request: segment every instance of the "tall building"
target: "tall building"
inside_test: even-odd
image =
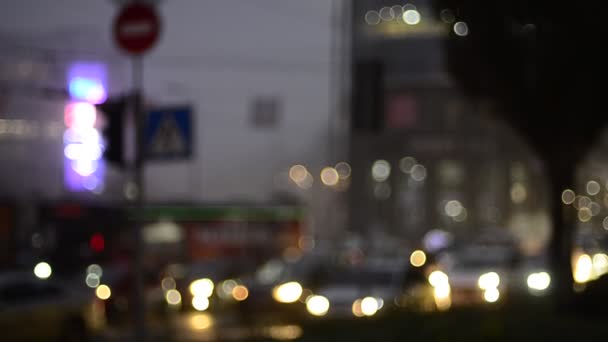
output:
[[[354,176],[349,196],[349,228],[361,235],[373,237],[381,232],[416,245],[430,229],[441,229],[454,233],[455,237],[469,238],[494,229],[509,231],[522,241],[534,231],[534,225],[541,226],[546,235],[547,220],[540,224],[513,224],[513,218],[519,213],[533,213],[543,209],[544,185],[539,177],[540,167],[531,157],[525,146],[502,124],[492,117],[493,108],[489,102],[469,99],[459,91],[446,72],[443,46],[446,38],[467,39],[468,27],[458,20],[457,13],[432,8],[429,1],[402,2],[393,0],[352,1],[352,84],[350,156]],[[547,236],[538,239],[545,241]]]

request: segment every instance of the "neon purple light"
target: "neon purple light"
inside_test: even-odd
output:
[[[97,170],[98,166],[98,162],[94,160],[84,160],[79,159],[72,161],[71,165],[73,170],[78,174],[84,177],[92,175]]]
[[[70,94],[73,99],[78,100],[85,101],[94,104],[98,104],[102,103],[106,100],[107,96],[106,90],[100,80],[84,78],[82,77],[77,77],[69,80],[69,90]]]
[[[66,130],[63,136],[65,161],[64,174],[65,184],[67,188],[73,191],[98,190],[103,187],[103,178],[105,167],[102,157],[104,146],[100,134],[95,127],[96,121],[96,109],[94,105],[105,102],[107,95],[106,87],[107,81],[107,68],[105,64],[92,62],[81,62],[70,65],[66,76],[67,86],[73,102],[66,106],[64,115]]]

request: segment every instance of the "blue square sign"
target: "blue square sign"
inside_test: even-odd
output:
[[[193,145],[192,118],[192,111],[190,107],[173,107],[171,108],[162,108],[149,111],[147,116],[144,133],[145,141],[145,154],[147,160],[164,160],[189,159],[192,155]]]

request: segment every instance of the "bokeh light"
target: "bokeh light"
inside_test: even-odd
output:
[[[592,279],[593,271],[593,264],[592,260],[590,256],[586,254],[583,254],[578,257],[574,266],[574,270],[573,274],[574,280],[578,283],[585,283]]]
[[[351,166],[346,162],[340,162],[336,164],[335,169],[338,173],[340,179],[347,179],[351,176],[352,170]]]
[[[479,277],[478,282],[478,287],[483,290],[487,290],[492,288],[496,288],[498,287],[500,283],[500,279],[499,275],[495,272],[490,272],[483,274]]]
[[[40,263],[36,264],[33,271],[35,276],[40,279],[48,279],[52,274],[52,269],[50,265],[46,262],[38,262]]]
[[[181,304],[182,298],[181,293],[177,290],[173,289],[166,292],[165,297],[166,302],[170,305],[177,305]]]
[[[527,284],[528,286],[531,290],[542,291],[546,290],[550,285],[551,281],[551,277],[550,276],[547,272],[541,272],[537,273],[533,273],[528,276],[527,280]]]
[[[161,284],[162,289],[165,291],[166,291],[177,288],[176,287],[176,283],[174,278],[170,277],[166,277],[162,279]]]
[[[365,15],[365,20],[367,24],[372,25],[376,25],[380,23],[381,22],[381,18],[379,13],[376,11],[368,11]]]
[[[362,311],[361,304],[362,300],[360,299],[358,299],[354,301],[352,307],[352,313],[357,317],[363,317],[365,316],[363,312]]]
[[[239,286],[234,287],[232,291],[232,294],[233,298],[237,301],[243,301],[247,299],[249,295],[249,291],[248,291],[247,287],[246,287],[242,285],[237,285]]]
[[[67,105],[64,112],[64,117],[65,125],[69,128],[76,130],[89,129],[95,127],[96,117],[96,111],[95,106],[89,103],[83,102],[75,102]]]
[[[527,192],[526,187],[521,183],[517,182],[512,185],[510,194],[512,199],[513,203],[518,204],[522,204],[527,198]]]
[[[408,156],[403,158],[402,158],[399,163],[400,170],[404,173],[408,174],[411,173],[412,169],[417,163],[416,159],[412,157]]]
[[[103,273],[103,270],[101,266],[97,264],[92,264],[87,267],[87,274],[94,274],[98,276],[98,277],[102,277]]]
[[[420,12],[419,12],[415,9],[409,9],[404,12],[402,17],[404,22],[409,25],[415,25],[421,22],[421,17]]]
[[[574,191],[570,189],[567,189],[562,192],[562,202],[567,205],[569,205],[573,203],[575,201],[576,195]]]
[[[410,261],[411,265],[415,267],[419,267],[423,266],[426,262],[426,254],[421,250],[416,250],[411,253],[410,257]]]
[[[337,171],[337,170],[332,167],[327,167],[323,168],[320,175],[322,183],[327,186],[334,186],[338,184],[339,179],[339,175]]]
[[[330,302],[326,297],[317,295],[312,295],[306,302],[306,306],[307,310],[311,315],[318,316],[322,316],[326,315],[330,307]]]
[[[390,7],[384,7],[380,9],[379,14],[380,18],[384,21],[389,21],[394,20],[395,16],[395,14],[392,8]]]
[[[453,29],[454,33],[459,36],[463,37],[468,35],[469,33],[469,29],[467,23],[462,21],[461,21],[454,23]]]
[[[283,303],[291,303],[295,302],[299,299],[302,294],[303,290],[302,286],[297,282],[290,282],[277,286],[273,291],[273,296],[276,301]]]
[[[592,201],[589,197],[585,196],[578,196],[577,199],[578,208],[577,209],[589,208],[592,202]]]
[[[584,223],[590,221],[592,217],[592,213],[590,209],[586,207],[582,207],[578,212],[578,219],[582,222]]]
[[[232,279],[228,279],[220,283],[220,284],[217,288],[216,292],[217,292],[219,296],[225,299],[232,297],[232,293],[233,289],[239,284],[234,280]]]
[[[593,255],[592,262],[593,264],[594,276],[598,277],[608,273],[608,255],[607,255],[603,253],[598,253]]]
[[[454,217],[460,215],[464,208],[463,207],[460,201],[456,200],[451,200],[446,203],[444,210],[447,216]]]
[[[210,303],[208,298],[203,296],[194,296],[191,303],[193,308],[197,311],[201,312],[207,310],[209,307]]]
[[[372,168],[372,177],[374,180],[378,182],[382,182],[386,180],[390,177],[391,171],[391,167],[389,163],[385,160],[378,160],[373,163]]]
[[[89,103],[96,104],[102,103],[106,100],[107,96],[106,90],[100,80],[80,77],[74,77],[69,82],[68,89],[71,97],[76,100],[85,101]]]
[[[190,293],[194,296],[210,297],[213,293],[214,285],[213,281],[207,278],[202,278],[204,279],[199,279],[192,282],[189,287]]]
[[[425,180],[427,176],[427,172],[426,168],[422,165],[421,164],[417,164],[412,167],[411,171],[411,175],[412,179],[416,181],[421,182]]]
[[[453,217],[453,220],[456,222],[462,222],[466,221],[467,217],[468,217],[468,213],[466,209],[466,208],[463,207],[459,214]]]
[[[600,192],[601,188],[600,184],[596,181],[592,181],[594,180],[587,182],[586,186],[586,190],[589,195],[594,196],[598,194]]]
[[[306,168],[302,165],[295,165],[290,168],[289,172],[289,176],[292,181],[296,183],[299,183],[304,182],[307,176],[308,172]]]
[[[437,270],[431,273],[428,278],[429,283],[434,287],[438,287],[445,284],[449,284],[449,280],[448,276],[444,272]]]
[[[98,298],[102,300],[106,300],[110,298],[112,293],[110,287],[104,284],[97,287],[96,291],[96,295]]]
[[[88,273],[85,280],[86,285],[91,288],[97,288],[100,284],[100,280],[99,276],[93,273]]]
[[[361,312],[366,316],[372,316],[376,314],[379,309],[379,305],[377,300],[375,298],[371,297],[367,297],[361,300]]]
[[[498,301],[500,296],[500,293],[498,289],[496,288],[490,288],[486,290],[485,289],[483,296],[485,301],[489,303],[494,303]]]

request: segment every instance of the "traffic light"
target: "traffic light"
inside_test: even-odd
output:
[[[108,162],[114,164],[115,166],[122,167],[125,165],[124,150],[124,132],[126,112],[129,102],[127,96],[122,96],[122,97],[110,99],[103,103],[96,106],[98,110],[102,112],[105,118],[105,126],[102,131],[105,141],[104,159]]]
[[[105,237],[100,233],[96,233],[91,236],[91,237],[89,241],[89,245],[91,249],[95,252],[100,253],[104,251],[105,247]]]

